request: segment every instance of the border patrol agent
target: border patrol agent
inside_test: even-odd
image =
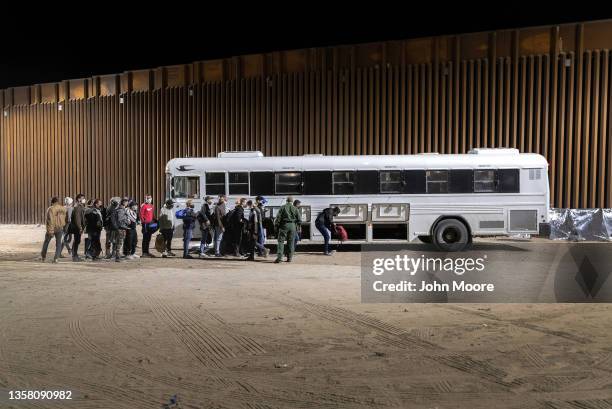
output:
[[[281,263],[284,252],[284,248],[285,240],[290,248],[287,256],[287,261],[291,263],[295,249],[295,243],[294,238],[296,234],[297,226],[301,226],[301,218],[299,210],[293,205],[293,197],[289,196],[286,200],[286,203],[280,207],[274,222],[277,233],[278,240],[277,257],[274,263]]]

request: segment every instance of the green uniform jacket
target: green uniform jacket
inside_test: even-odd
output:
[[[299,210],[291,203],[287,203],[280,207],[274,222],[276,230],[290,223],[294,223],[297,225],[301,225],[301,216]]]

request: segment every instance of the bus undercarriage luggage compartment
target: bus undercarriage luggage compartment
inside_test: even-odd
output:
[[[372,222],[407,222],[409,218],[409,204],[403,203],[372,203],[371,218]]]

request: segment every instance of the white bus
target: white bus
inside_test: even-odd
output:
[[[318,213],[328,207],[339,207],[341,211],[334,221],[344,226],[352,242],[375,242],[391,240],[432,242],[442,251],[456,251],[464,249],[471,241],[473,236],[486,235],[538,234],[547,224],[549,207],[548,162],[540,154],[520,153],[515,149],[474,149],[465,154],[443,154],[336,156],[317,155],[266,157],[260,152],[222,152],[215,158],[178,158],[170,160],[166,166],[167,196],[175,201],[177,208],[184,207],[187,199],[193,199],[198,211],[205,195],[228,194],[228,208],[232,207],[237,198],[261,195],[268,199],[266,215],[272,218],[289,195],[300,200],[303,224],[302,239],[313,242],[322,241],[322,236],[313,225]]]

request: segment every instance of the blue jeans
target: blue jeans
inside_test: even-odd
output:
[[[330,245],[331,233],[329,229],[323,225],[316,223],[315,225],[316,227],[323,236],[324,240],[324,253],[326,254],[330,252]]]
[[[42,259],[46,258],[48,247],[51,239],[55,238],[56,249],[55,251],[54,260],[60,258],[63,245],[63,230],[59,229],[60,230],[55,230],[53,234],[46,233],[41,253]]]
[[[214,236],[214,241],[215,255],[220,255],[220,247],[223,237],[223,232],[221,228],[219,227],[215,227]]]
[[[265,246],[264,248],[266,238],[262,227],[258,231],[258,237],[256,247],[258,250],[259,255],[264,255],[265,253]]]
[[[183,255],[184,257],[188,255],[189,253],[189,245],[193,235],[193,228],[188,228],[184,229],[184,238]]]

